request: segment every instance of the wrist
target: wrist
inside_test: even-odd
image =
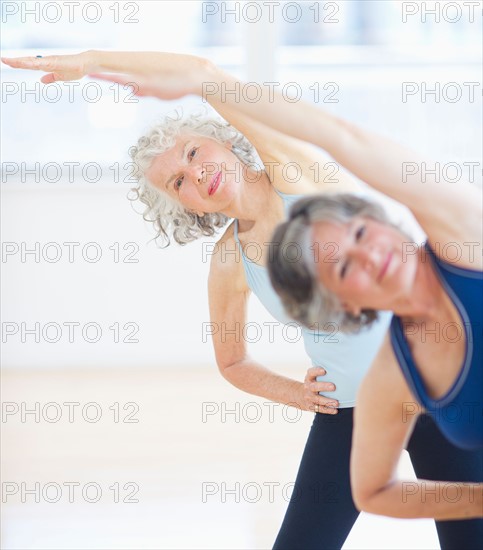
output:
[[[209,60],[201,57],[195,57],[195,66],[191,76],[193,76],[191,93],[199,96],[203,98],[206,84],[218,83],[220,76],[220,69],[213,63]]]
[[[102,52],[95,50],[87,50],[81,54],[83,58],[83,69],[84,75],[86,75],[100,70],[100,55]]]
[[[290,400],[287,404],[295,407],[299,409],[305,410],[303,395],[304,385],[303,383],[294,380],[292,383],[289,394],[289,400]]]

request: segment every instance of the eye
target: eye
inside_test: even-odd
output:
[[[345,261],[340,271],[340,278],[343,279],[347,273],[348,268],[350,263],[349,261]]]
[[[195,147],[189,151],[188,155],[188,159],[191,161],[195,156],[197,152],[198,148],[196,147]]]
[[[356,241],[358,241],[361,239],[365,232],[365,226],[360,226],[357,231],[356,234]]]
[[[173,187],[176,191],[180,191],[179,190],[183,181],[183,177],[181,176],[174,182]]]

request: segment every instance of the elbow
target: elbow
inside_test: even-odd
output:
[[[229,372],[230,365],[220,363],[219,361],[217,364],[217,365],[220,373],[224,379],[229,381],[228,374],[228,370]]]
[[[370,500],[366,492],[360,490],[359,488],[352,486],[352,496],[355,506],[358,511],[362,511],[367,512],[367,506]]]
[[[217,361],[216,361],[218,369],[221,375],[226,379],[227,371],[229,369],[230,365],[228,362],[217,359]]]
[[[359,485],[352,483],[352,496],[355,506],[359,511],[379,515],[385,515],[384,511],[381,507],[381,501],[377,498],[380,492],[379,490],[371,490],[365,489]]]
[[[224,379],[233,384],[232,377],[232,373],[234,372],[233,368],[237,366],[241,361],[226,361],[218,360],[217,365],[220,373]]]

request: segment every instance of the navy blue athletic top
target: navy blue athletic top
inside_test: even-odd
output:
[[[446,394],[437,400],[428,396],[424,382],[415,364],[407,341],[404,335],[403,326],[400,317],[394,316],[391,322],[390,332],[392,345],[399,364],[411,390],[420,403],[433,418],[446,438],[459,447],[472,449],[483,446],[483,347],[482,342],[483,304],[483,272],[452,265],[437,256],[426,242],[425,248],[444,289],[457,309],[461,319],[459,334],[465,337],[466,344],[463,364],[454,382]]]

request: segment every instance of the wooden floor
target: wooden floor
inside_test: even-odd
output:
[[[278,406],[271,408],[261,400],[236,390],[223,380],[214,367],[143,370],[4,370],[2,380],[2,549],[23,549],[270,549],[282,519],[312,417],[308,412],[298,418],[295,410]],[[362,549],[439,548],[434,527],[430,520],[406,521],[363,515],[359,519],[344,547]],[[412,475],[405,457],[400,466],[406,475]],[[40,416],[26,412],[36,408]]]

